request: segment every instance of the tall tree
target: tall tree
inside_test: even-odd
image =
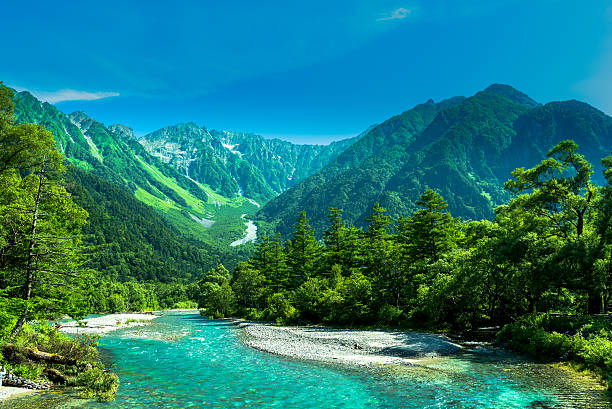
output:
[[[290,288],[296,288],[309,278],[316,275],[316,271],[318,268],[318,262],[321,255],[321,248],[314,235],[314,230],[309,224],[306,212],[302,211],[297,225],[294,226],[295,230],[292,239],[286,243],[287,263],[290,268],[290,275],[288,284]]]
[[[538,230],[541,238],[557,238],[559,247],[549,266],[549,270],[555,273],[548,276],[557,285],[585,291],[588,296],[588,311],[592,313],[599,312],[601,308],[601,286],[598,282],[593,255],[590,249],[593,236],[592,223],[596,215],[598,189],[591,184],[592,166],[578,151],[578,146],[574,141],[565,140],[553,147],[547,154],[548,158],[536,166],[530,169],[519,168],[512,172],[512,178],[504,185],[514,196],[509,205],[508,209],[529,214],[539,225]]]
[[[460,230],[461,226],[458,218],[453,218],[450,213],[446,209],[448,205],[441,195],[431,189],[427,189],[420,197],[416,204],[421,207],[405,225],[402,234],[408,237],[411,244],[410,248],[415,258],[431,263],[438,261],[443,254],[455,247],[459,238]]]
[[[75,204],[66,190],[58,182],[58,175],[65,170],[62,165],[63,157],[57,150],[52,134],[38,125],[17,125],[13,123],[11,91],[0,84],[0,169],[0,264],[1,274],[0,285],[19,311],[17,320],[11,332],[13,337],[19,333],[25,321],[43,311],[65,313],[67,308],[77,308],[70,300],[71,291],[77,292],[85,273],[81,266],[83,260],[81,253],[81,229],[87,218],[87,212]],[[73,313],[82,314],[85,309]]]

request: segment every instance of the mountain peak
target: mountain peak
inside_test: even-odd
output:
[[[532,99],[527,95],[516,89],[510,85],[504,84],[495,83],[486,88],[483,92],[497,95],[502,96],[514,102],[534,107],[541,105]]]
[[[125,140],[129,140],[136,139],[134,132],[132,128],[128,126],[119,124],[114,124],[109,126],[109,130],[120,137],[121,138]]]

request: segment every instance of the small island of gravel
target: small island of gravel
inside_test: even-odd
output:
[[[291,358],[363,366],[370,366],[384,364],[412,364],[419,358],[434,357],[454,354],[460,352],[463,348],[443,335],[400,331],[377,331],[336,329],[312,326],[304,327],[284,327],[248,321],[234,321],[236,325],[244,331],[242,339],[247,346],[263,351]]]

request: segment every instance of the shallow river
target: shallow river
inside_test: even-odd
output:
[[[105,336],[100,343],[106,361],[114,363],[114,369],[122,379],[116,401],[108,403],[74,399],[69,393],[38,393],[11,401],[0,408],[106,408],[352,408],[612,408],[612,396],[590,380],[572,375],[561,369],[530,362],[509,354],[485,350],[452,357],[426,360],[422,366],[404,367],[392,366],[376,369],[355,369],[332,365],[289,360],[247,348],[239,341],[240,331],[229,323],[207,320],[194,313],[168,313],[147,327],[119,330]]]

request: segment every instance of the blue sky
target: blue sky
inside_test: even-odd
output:
[[[212,128],[251,132],[298,142],[323,143],[350,136],[430,98],[437,100],[457,95],[470,95],[493,83],[508,83],[541,102],[576,98],[612,114],[612,3],[608,0],[569,1],[559,0],[476,0],[286,1],[113,1],[51,1],[11,2],[3,6],[3,60],[0,66],[0,79],[7,85],[29,90],[67,112],[82,110],[106,124],[120,123],[132,126],[140,135],[170,124],[192,121]]]

